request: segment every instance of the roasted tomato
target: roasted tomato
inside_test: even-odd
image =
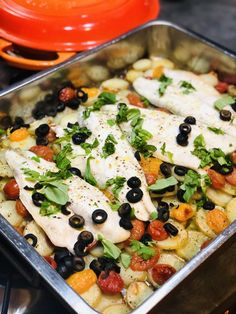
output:
[[[37,146],[32,146],[30,149],[30,151],[34,153],[38,156],[48,161],[53,161],[53,151],[50,147],[39,145],[35,145]]]
[[[233,172],[230,174],[225,176],[226,181],[230,184],[234,186],[236,186],[236,168],[234,168]]]
[[[157,179],[157,175],[152,173],[147,173],[149,174],[145,174],[146,180],[148,185],[151,185],[155,183]]]
[[[208,174],[211,180],[211,184],[213,188],[218,189],[220,189],[224,187],[225,183],[225,177],[221,174],[220,174],[215,171],[211,169],[208,169]]]
[[[156,264],[159,259],[160,255],[159,249],[155,247],[156,253],[154,256],[147,260],[144,260],[141,256],[136,253],[133,255],[131,260],[130,267],[133,271],[143,271],[147,270],[151,268]]]
[[[58,98],[61,102],[66,103],[75,98],[76,94],[75,88],[74,90],[73,88],[68,86],[69,87],[65,87],[60,90],[58,94]]]
[[[152,272],[152,277],[155,282],[159,285],[163,285],[176,271],[176,269],[169,265],[165,264],[157,264],[153,267]]]
[[[18,214],[24,218],[26,218],[28,215],[29,214],[26,208],[20,200],[18,200],[20,199],[16,200],[16,210]]]
[[[228,83],[219,81],[217,85],[216,84],[215,88],[219,93],[223,93],[227,92],[228,88]]]
[[[145,224],[144,222],[137,219],[136,219],[132,220],[132,222],[133,228],[130,230],[131,234],[129,240],[140,240],[142,237],[145,231]]]
[[[160,241],[167,239],[169,235],[168,234],[164,228],[164,223],[158,220],[153,220],[149,225],[147,229],[147,232],[151,235],[152,239]]]
[[[55,141],[56,139],[56,133],[50,128],[49,132],[46,137],[47,137],[49,143],[51,143]]]
[[[227,216],[226,213],[218,209],[214,209],[212,210],[207,212],[206,215],[206,221],[209,227],[217,234],[218,234],[224,230],[229,224],[229,221]]]
[[[130,104],[140,108],[144,108],[146,107],[144,103],[140,98],[139,96],[133,93],[129,93],[127,96],[128,100],[129,100]]]
[[[57,264],[54,259],[50,256],[44,256],[44,259],[50,264],[53,269],[56,269],[57,268]]]
[[[14,200],[16,200],[19,196],[19,188],[17,183],[15,179],[12,179],[6,183],[3,189],[4,192],[7,199]]]
[[[105,271],[102,271],[101,274],[100,274],[97,282],[103,293],[108,294],[112,294],[110,295],[116,294],[121,292],[121,291],[124,287],[124,283],[120,275],[114,271],[110,271],[108,275]]]

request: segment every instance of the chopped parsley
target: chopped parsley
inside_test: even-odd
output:
[[[182,80],[184,81],[180,81],[180,88],[182,89],[183,93],[183,94],[187,95],[193,92],[194,91],[196,91],[195,87],[190,83],[186,81]]]
[[[130,245],[131,245],[132,250],[136,252],[139,255],[145,260],[147,260],[154,256],[156,253],[155,249],[146,245],[141,242],[136,240],[132,240]]]
[[[171,83],[172,85],[173,79],[168,77],[163,74],[162,74],[160,78],[159,77],[159,82],[161,82],[161,83],[158,90],[160,96],[163,96],[164,95],[167,88]]]
[[[114,211],[117,211],[121,205],[121,203],[117,201],[118,202],[115,202],[109,203],[110,208]]]
[[[40,215],[44,216],[48,216],[58,213],[60,211],[60,207],[55,204],[50,203],[52,202],[44,201],[41,206],[39,211]]]
[[[105,189],[112,186],[112,190],[111,188],[113,194],[117,199],[118,197],[120,192],[124,185],[126,181],[126,179],[125,177],[117,176],[117,177],[109,179],[106,182]]]
[[[231,97],[233,96],[227,95],[225,95],[223,96],[214,102],[214,106],[218,111],[222,110],[225,106],[230,105],[235,103],[235,98]]]
[[[94,141],[92,142],[94,143],[81,143],[80,145],[85,151],[86,155],[90,154],[92,150],[93,149],[99,146],[99,142],[96,137]]]
[[[69,127],[65,128],[64,130],[65,134],[60,139],[59,137],[56,141],[56,143],[69,142],[70,142],[73,135],[77,133],[85,135],[87,139],[92,133],[88,128],[84,127],[80,127],[78,123],[76,123]]]
[[[99,111],[104,105],[111,104],[115,104],[116,102],[116,95],[112,93],[108,92],[102,92],[98,97],[96,101],[94,102],[93,106],[88,107],[84,110],[83,115],[84,119],[87,119],[90,115],[91,112],[95,111]]]
[[[121,250],[114,244],[110,241],[104,238],[102,235],[98,234],[98,239],[101,243],[103,247],[104,251],[103,256],[109,258],[113,259],[117,259],[120,255],[121,254]]]
[[[225,133],[222,129],[213,127],[208,127],[208,131],[209,130],[213,132],[218,135],[224,135]]]
[[[178,182],[175,177],[172,176],[164,179],[159,179],[153,184],[148,187],[148,190],[153,191],[158,191],[166,188],[172,186],[176,185]]]
[[[102,156],[104,158],[106,158],[111,155],[115,152],[115,144],[117,144],[117,142],[112,134],[109,134],[106,139],[103,147],[102,148],[103,153]]]
[[[145,107],[146,109],[149,105],[150,107],[150,103],[148,99],[143,96],[140,96],[140,100],[141,100]]]
[[[84,179],[90,184],[94,186],[97,186],[97,182],[91,171],[90,162],[91,159],[94,159],[91,155],[88,159],[87,157],[85,172]]]
[[[40,163],[40,157],[38,156],[35,156],[31,157],[31,160],[35,161],[39,163]]]
[[[4,129],[0,128],[0,135],[6,134],[5,133],[6,131]]]
[[[150,219],[152,220],[156,220],[158,218],[158,214],[157,211],[153,211],[150,215]]]
[[[174,164],[173,157],[173,153],[169,151],[166,151],[166,143],[164,142],[160,149],[163,156],[167,155],[168,158],[171,163]]]
[[[114,126],[116,124],[116,120],[114,119],[109,119],[108,118],[107,123],[109,126]]]
[[[129,108],[128,110],[128,106],[124,103],[119,103],[118,106],[118,112],[116,116],[116,123],[119,124],[123,122],[127,122],[129,120],[127,119]]]

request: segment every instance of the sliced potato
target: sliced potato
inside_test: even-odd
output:
[[[233,197],[223,191],[212,189],[213,188],[208,188],[206,192],[206,195],[211,201],[217,205],[225,207],[227,204],[232,198]]]
[[[93,65],[87,69],[87,74],[90,79],[94,82],[101,82],[108,79],[110,75],[108,68],[104,66],[100,65]]]
[[[129,286],[132,282],[139,281],[145,281],[147,277],[147,272],[145,271],[134,271],[130,268],[125,269],[122,264],[119,264],[121,270],[120,274],[124,282],[125,286]]]
[[[126,90],[128,88],[129,84],[127,81],[119,78],[114,78],[107,80],[102,83],[101,85],[103,89],[115,92],[121,90]]]
[[[53,246],[49,241],[47,237],[42,228],[37,225],[35,221],[32,220],[32,221],[27,224],[24,230],[24,231],[23,235],[32,234],[36,236],[37,238],[37,243],[35,247],[35,248],[40,255],[44,256],[48,256],[52,254],[53,252],[54,247]]]
[[[132,70],[129,70],[126,74],[126,80],[130,82],[131,83],[132,83],[139,77],[143,76],[143,72],[131,69]]]
[[[151,58],[152,62],[152,67],[154,68],[158,66],[162,66],[166,68],[173,69],[174,67],[174,63],[168,59],[163,58],[154,56],[149,57]]]
[[[171,266],[177,270],[175,271],[177,271],[182,268],[185,264],[185,261],[174,253],[162,253],[160,256],[160,257],[157,264],[167,264]]]
[[[211,86],[213,86],[213,87],[217,85],[218,83],[218,78],[216,73],[212,71],[211,72],[204,74],[199,75],[200,78],[204,80],[204,82]]]
[[[5,150],[1,149],[0,152],[0,177],[13,177],[13,173],[9,166],[8,165],[5,158]]]
[[[187,242],[188,236],[188,232],[183,226],[183,225],[171,219],[169,219],[168,222],[174,225],[178,230],[179,231],[177,235],[172,237],[173,236],[168,237],[166,240],[160,241],[155,241],[159,248],[169,250],[174,250],[180,248],[186,244]]]
[[[225,183],[224,188],[223,186],[222,191],[230,195],[235,196],[236,196],[236,191],[235,187],[234,187],[228,183]]]
[[[206,211],[203,209],[199,209],[196,214],[196,223],[199,229],[207,236],[211,238],[214,238],[216,235],[211,229],[208,225],[206,221]]]
[[[226,213],[230,222],[231,223],[236,220],[236,198],[234,198],[227,204],[226,209]]]
[[[88,290],[80,295],[91,307],[96,307],[99,303],[100,302],[102,297],[102,293],[98,285],[96,283],[90,287],[89,290]]]
[[[99,257],[103,256],[104,252],[104,250],[102,246],[100,245],[97,246],[90,250],[90,254],[95,257]]]
[[[134,282],[132,283],[131,283],[127,290],[126,299],[127,302],[129,306],[133,309],[137,308],[140,304],[144,302],[153,292],[153,290],[143,282]]]
[[[16,210],[16,202],[14,201],[8,200],[0,203],[0,213],[12,226],[17,227],[23,222],[23,217],[18,214]]]
[[[21,141],[17,142],[8,141],[8,144],[10,148],[15,149],[25,150],[29,150],[32,146],[36,145],[36,140],[32,136],[28,136],[27,138]]]
[[[121,294],[111,295],[106,294],[102,294],[102,297],[99,302],[96,306],[96,310],[98,310],[100,312],[104,311],[107,307],[109,307],[113,305],[122,304],[123,302],[123,298]]]
[[[189,260],[199,252],[201,248],[201,246],[205,241],[209,239],[206,235],[201,232],[197,231],[189,230],[188,233],[188,240],[185,246],[177,250],[176,251],[176,252],[178,255],[186,260]]]
[[[140,59],[133,64],[133,68],[138,71],[145,71],[151,68],[152,64],[152,61],[149,59]]]
[[[131,312],[131,309],[127,306],[129,305],[123,304],[114,304],[116,305],[112,305],[108,307],[104,310],[103,309],[102,314],[127,314]]]

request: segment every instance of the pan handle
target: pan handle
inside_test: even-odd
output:
[[[25,58],[21,57],[22,56],[11,55],[7,53],[7,50],[10,50],[12,47],[12,43],[4,39],[0,38],[0,56],[9,63],[9,64],[18,68],[30,70],[42,70],[56,65],[65,61],[76,54],[75,52],[57,52],[57,58],[53,60],[37,60]]]

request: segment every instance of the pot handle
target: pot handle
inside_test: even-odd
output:
[[[57,52],[57,56],[59,56],[54,60],[37,60],[25,58],[19,56],[13,55],[8,54],[6,51],[7,49],[11,49],[12,45],[12,43],[4,39],[0,38],[0,57],[1,57],[9,63],[9,64],[18,68],[30,70],[42,70],[56,65],[65,61],[76,54],[75,52]]]

